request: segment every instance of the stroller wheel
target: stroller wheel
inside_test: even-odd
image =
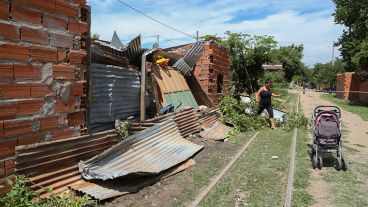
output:
[[[339,156],[336,162],[336,170],[339,171],[342,169],[342,158],[340,157]]]
[[[347,170],[347,162],[343,156],[342,155],[341,160],[342,164],[341,169],[345,171]]]
[[[323,160],[321,156],[318,158],[318,168],[321,170],[323,166]]]
[[[314,154],[312,160],[312,165],[313,169],[316,169],[318,164],[318,160],[316,156]]]

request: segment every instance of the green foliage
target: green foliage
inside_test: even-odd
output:
[[[336,59],[336,61],[334,61],[334,65],[332,67],[332,63],[330,62],[322,64],[323,63],[318,63],[314,66],[313,73],[312,71],[313,78],[312,82],[316,84],[335,84],[336,82],[336,75],[339,73],[344,72],[344,64],[341,59]]]
[[[308,120],[303,114],[299,113],[291,112],[293,113],[288,113],[285,115],[284,116],[284,120],[281,124],[281,127],[286,130],[291,130],[295,128],[307,128],[309,122]]]
[[[9,207],[49,207],[53,206],[58,207],[90,207],[97,206],[96,202],[86,195],[82,197],[76,196],[73,192],[69,191],[64,192],[60,195],[54,195],[52,194],[49,198],[45,199],[38,199],[38,193],[32,190],[27,186],[28,182],[27,178],[24,176],[16,176],[14,180],[7,180],[6,184],[10,185],[11,189],[6,195],[0,197],[0,206]],[[45,191],[52,193],[52,189],[50,188]]]
[[[304,46],[302,45],[295,45],[293,44],[289,46],[281,46],[276,52],[276,58],[281,64],[282,62],[285,72],[285,77],[287,81],[291,81],[292,80],[293,76],[297,75],[302,76],[304,72],[304,67],[305,69],[304,63],[302,62]]]
[[[337,44],[341,46],[340,51],[344,62],[346,71],[364,71],[366,74],[368,71],[368,1],[354,0],[333,0],[336,5],[336,9],[333,15],[336,23],[344,25],[348,29],[345,29],[343,33],[339,39]]]
[[[285,78],[285,73],[283,72],[265,72],[263,77],[262,82],[263,83],[267,80],[273,81],[272,82],[273,89],[274,88],[286,88],[288,87],[288,83]]]
[[[91,37],[92,40],[98,40],[100,38],[100,34],[96,33],[94,33]]]
[[[129,134],[130,122],[128,121],[116,121],[115,126],[117,132],[120,138],[123,139],[129,136]]]
[[[38,194],[27,187],[27,179],[23,176],[17,176],[14,181],[10,180],[6,180],[6,184],[11,186],[11,190],[4,196],[0,196],[0,206],[9,207],[35,207],[39,206],[37,202],[33,200],[37,195]]]

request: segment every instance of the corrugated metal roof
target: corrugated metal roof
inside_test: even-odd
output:
[[[81,160],[89,159],[107,149],[117,142],[117,136],[115,130],[111,130],[109,131],[101,132],[96,134],[61,140],[36,144],[16,147],[15,173],[19,175],[21,174],[27,176],[32,183],[31,188],[40,193],[42,197],[49,195],[44,189],[51,187],[53,188],[53,193],[59,193],[67,189],[67,186],[78,181],[82,180],[77,164]],[[40,188],[41,185],[44,188]]]
[[[197,152],[203,148],[203,147],[190,142],[184,139],[180,134],[177,126],[174,121],[175,120],[170,119],[138,133],[128,138],[97,156],[89,160],[80,162],[79,167],[80,171],[85,179],[100,179],[104,180],[111,179],[131,174],[157,174],[174,166],[186,160]]]
[[[157,100],[159,100],[161,107],[164,107],[165,105],[174,103],[175,107],[175,111],[179,111],[186,107],[197,107],[198,105],[184,77],[181,73],[174,69],[170,67],[162,68],[157,65],[153,65],[152,69],[153,75],[158,86],[158,91],[159,91]],[[180,102],[182,104],[179,106]]]
[[[186,76],[188,76],[193,69],[194,65],[195,67],[196,62],[200,57],[204,50],[204,46],[205,42],[203,41],[199,41],[193,44],[193,45],[184,56],[184,57],[178,60],[173,66],[173,67],[177,68]]]
[[[97,64],[91,64],[91,100],[90,115],[91,131],[96,132],[113,128],[114,126],[115,120],[119,120],[127,118],[130,116],[138,116],[140,111],[140,77],[136,70],[133,69],[107,65]],[[146,106],[149,107],[149,98],[146,98]]]
[[[94,183],[86,181],[80,181],[70,186],[74,190],[87,194],[92,197],[99,200],[103,200],[114,197],[136,192],[145,187],[151,185],[156,182],[162,179],[166,178],[182,171],[194,165],[195,165],[195,161],[191,159],[180,165],[170,169],[158,175],[137,177],[133,179],[132,178],[120,179],[116,179],[104,181],[94,181]]]
[[[128,57],[130,64],[135,65],[139,65],[140,63],[140,59],[142,54],[143,54],[145,50],[141,48],[141,36],[139,35],[131,41],[129,43],[127,47],[126,48],[126,56]]]
[[[214,123],[218,121],[218,113],[219,109],[217,108],[213,108],[215,109],[210,109],[207,111],[203,111],[200,118],[199,122],[201,123],[201,128],[207,128],[211,127]]]
[[[217,121],[210,127],[203,130],[199,135],[204,138],[206,139],[219,140],[223,140],[227,137],[227,133],[231,131],[232,129],[232,127],[227,126],[218,121]]]

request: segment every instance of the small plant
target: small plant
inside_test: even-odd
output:
[[[292,112],[294,113],[289,113],[284,115],[284,120],[281,124],[282,129],[291,130],[295,128],[306,128],[308,125],[308,120],[303,114],[299,113],[296,113]]]
[[[0,206],[7,207],[93,207],[98,206],[96,202],[86,195],[81,197],[77,196],[71,191],[66,191],[59,195],[52,195],[46,199],[42,199],[38,198],[38,193],[30,189],[27,184],[29,182],[25,176],[16,176],[14,180],[7,180],[6,184],[10,185],[11,189],[6,195],[0,197]],[[52,189],[49,188],[44,190],[48,191],[46,192],[52,193]]]
[[[129,134],[130,122],[128,121],[116,121],[115,123],[115,127],[120,138],[123,139],[129,136]]]
[[[37,207],[39,206],[35,200],[34,199],[37,195],[37,193],[29,188],[27,185],[27,180],[25,176],[18,176],[13,180],[7,180],[6,183],[8,185],[12,188],[11,189],[6,195],[0,197],[0,206],[9,207]]]

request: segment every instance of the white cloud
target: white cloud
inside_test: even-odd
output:
[[[201,35],[208,34],[217,34],[222,35],[225,31],[240,32],[251,34],[274,36],[281,45],[289,45],[293,43],[305,45],[305,55],[304,62],[310,66],[317,62],[325,62],[331,60],[332,44],[339,37],[342,32],[342,27],[334,24],[333,19],[331,15],[334,9],[333,4],[329,1],[311,0],[307,1],[297,0],[249,0],[245,1],[237,0],[207,1],[196,0],[188,1],[176,1],[166,0],[156,1],[143,0],[139,1],[124,1],[151,16],[167,24],[194,36],[197,29]],[[115,29],[123,40],[128,40],[141,33],[143,37],[158,34],[175,41],[175,43],[162,39],[161,44],[162,48],[195,41],[194,39],[182,35],[155,22],[140,14],[113,0],[93,0],[89,1],[92,7],[92,32],[96,32],[100,34],[103,39],[110,40]],[[268,12],[265,16],[254,20],[241,20],[234,23],[228,23],[240,12],[261,12],[264,10]],[[145,38],[142,42],[154,44],[155,38]]]

